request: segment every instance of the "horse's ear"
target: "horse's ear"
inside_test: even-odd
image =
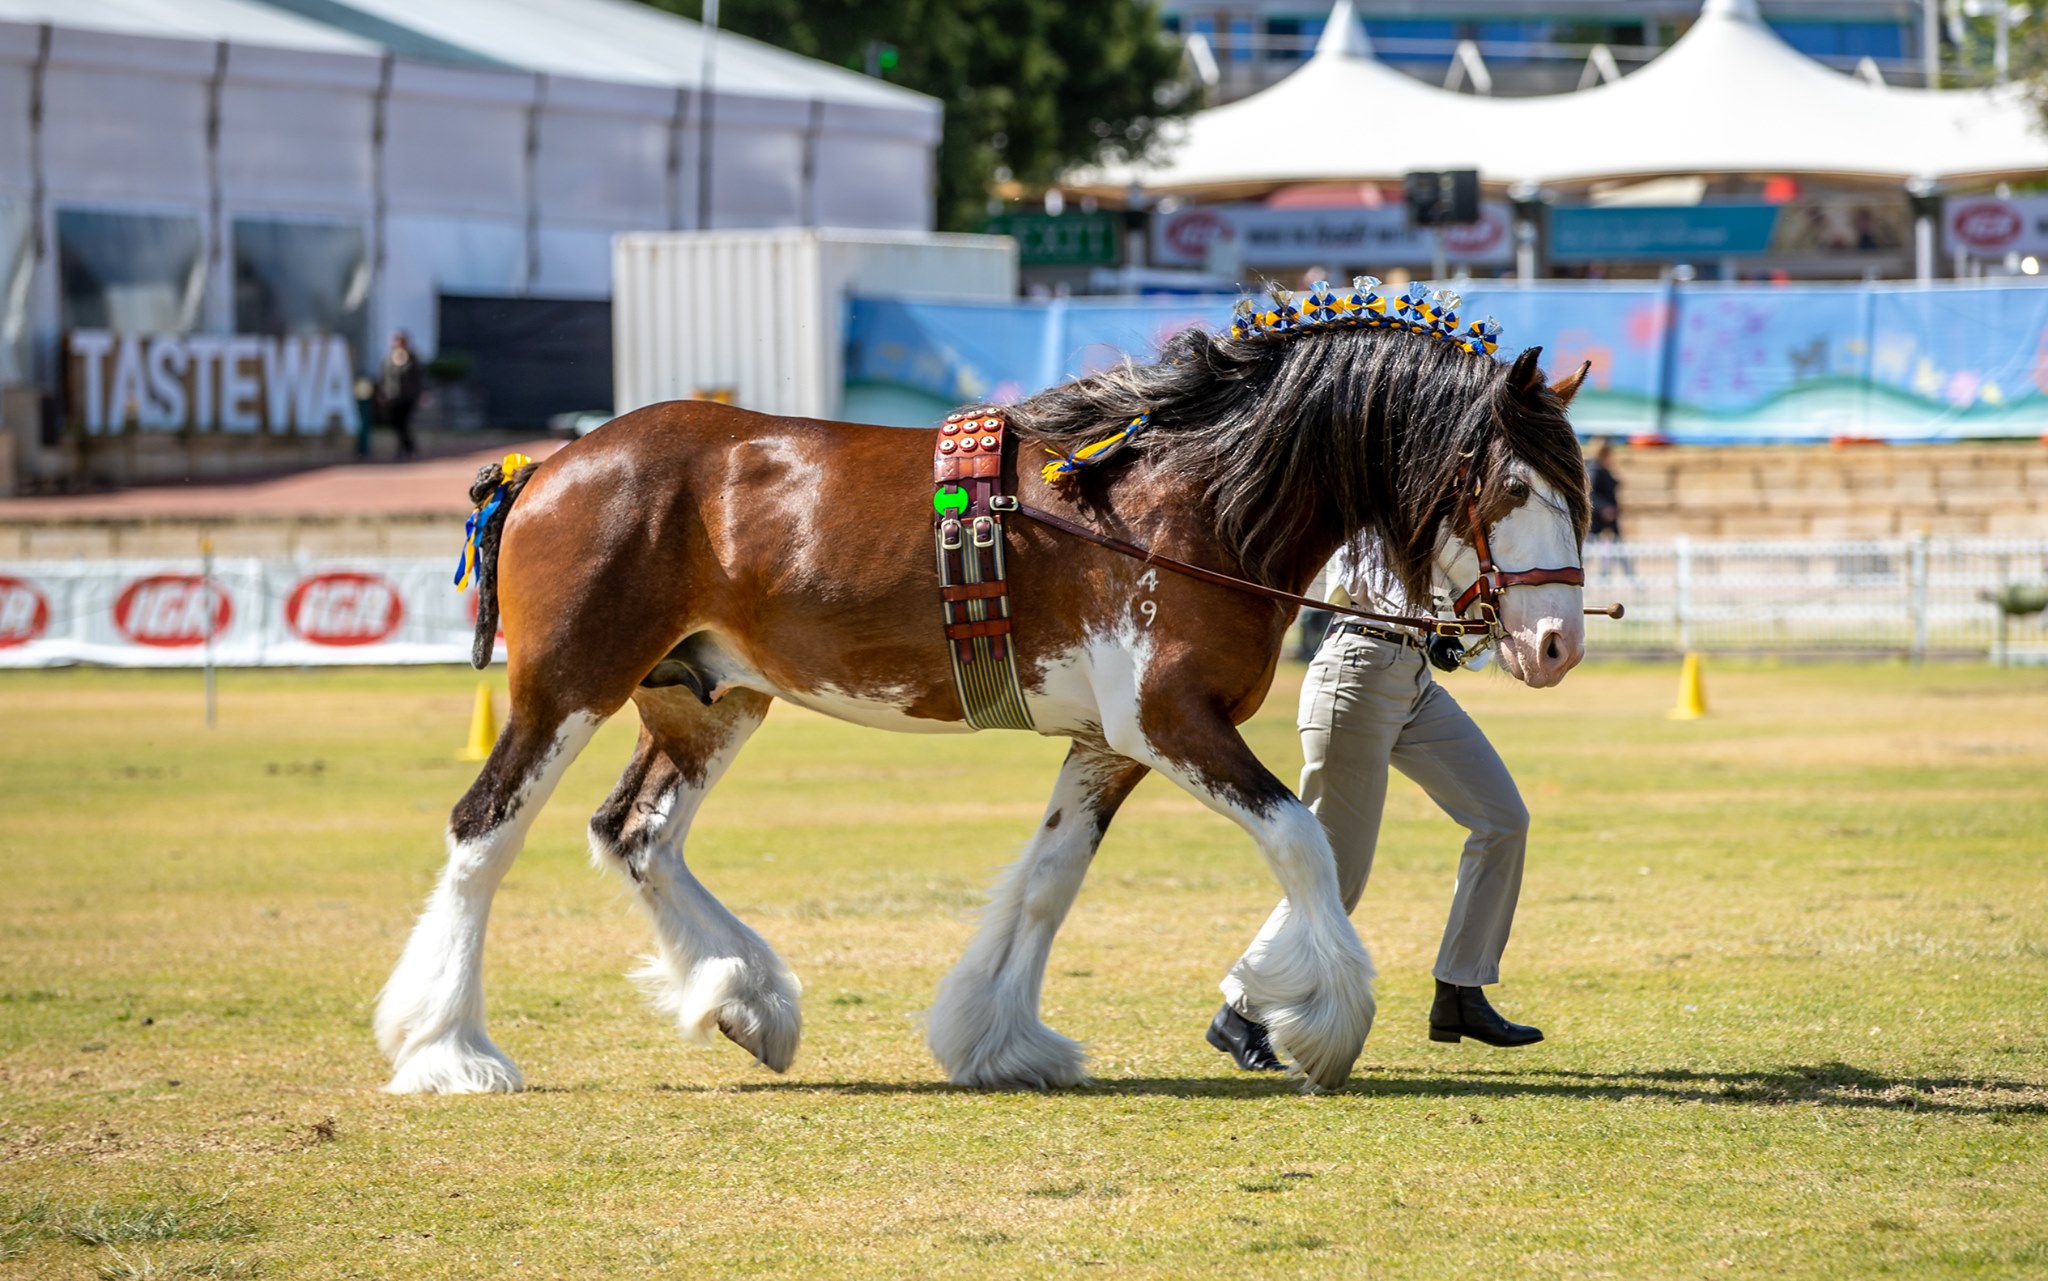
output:
[[[1543,385],[1543,376],[1539,365],[1542,348],[1538,346],[1524,349],[1513,363],[1508,378],[1508,388],[1517,395],[1529,395]]]
[[[1564,405],[1568,406],[1582,386],[1590,371],[1592,362],[1588,359],[1573,373],[1551,385],[1551,389]]]

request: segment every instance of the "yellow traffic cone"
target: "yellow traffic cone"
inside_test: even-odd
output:
[[[464,761],[483,761],[489,756],[497,736],[491,687],[488,682],[480,682],[477,690],[468,744],[456,759]]]
[[[1707,713],[1702,680],[1700,659],[1696,652],[1688,652],[1684,657],[1681,676],[1681,687],[1678,704],[1667,714],[1671,720],[1690,720],[1703,718]]]

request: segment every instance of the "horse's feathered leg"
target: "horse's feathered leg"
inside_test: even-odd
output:
[[[787,1070],[800,1040],[800,983],[770,945],[726,908],[693,876],[684,858],[684,842],[697,809],[766,713],[771,699],[746,689],[726,692],[709,706],[681,687],[636,693],[644,725],[639,745],[619,784],[589,824],[593,859],[625,873],[654,926],[658,951],[635,975],[690,1039],[708,1043],[713,1030],[721,1032],[776,1072]]]
[[[960,962],[942,983],[928,1020],[929,1045],[954,1082],[967,1085],[1046,1088],[1086,1083],[1084,1048],[1042,1024],[1038,1013],[1045,968],[1055,936],[1077,894],[1098,845],[1118,807],[1146,772],[1146,766],[1078,743],[1069,750],[1041,825],[1029,844],[997,882],[977,932]]]
[[[480,775],[452,812],[447,838],[448,861],[380,998],[374,1022],[380,1046],[394,1062],[394,1074],[385,1089],[392,1093],[513,1091],[523,1087],[519,1070],[486,1034],[482,980],[483,943],[493,894],[520,850],[530,823],[602,719],[585,711],[559,711],[536,699],[521,703],[516,688],[512,713]]]
[[[1126,744],[1113,732],[1111,744],[1139,756],[1210,807],[1234,819],[1253,837],[1287,896],[1285,923],[1271,938],[1247,951],[1233,969],[1254,1015],[1266,1025],[1272,1044],[1316,1088],[1340,1087],[1360,1052],[1375,1015],[1372,963],[1343,907],[1329,841],[1315,815],[1256,758],[1227,717],[1186,701],[1164,698],[1144,707],[1142,733],[1123,730],[1138,741]]]

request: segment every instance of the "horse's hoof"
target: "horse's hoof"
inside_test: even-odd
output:
[[[393,1094],[467,1094],[520,1092],[524,1088],[523,1077],[516,1065],[487,1038],[444,1036],[403,1054],[383,1091]]]

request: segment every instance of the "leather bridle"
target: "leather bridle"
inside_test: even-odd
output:
[[[1498,620],[1502,595],[1511,587],[1555,584],[1585,587],[1584,567],[1538,568],[1516,571],[1502,570],[1494,561],[1478,506],[1481,484],[1475,483],[1467,490],[1471,470],[1469,463],[1460,467],[1456,487],[1463,501],[1470,528],[1471,543],[1478,559],[1479,576],[1454,598],[1452,615],[1462,618],[1466,610],[1476,603],[1488,628],[1489,640],[1498,640],[1504,633]]]

